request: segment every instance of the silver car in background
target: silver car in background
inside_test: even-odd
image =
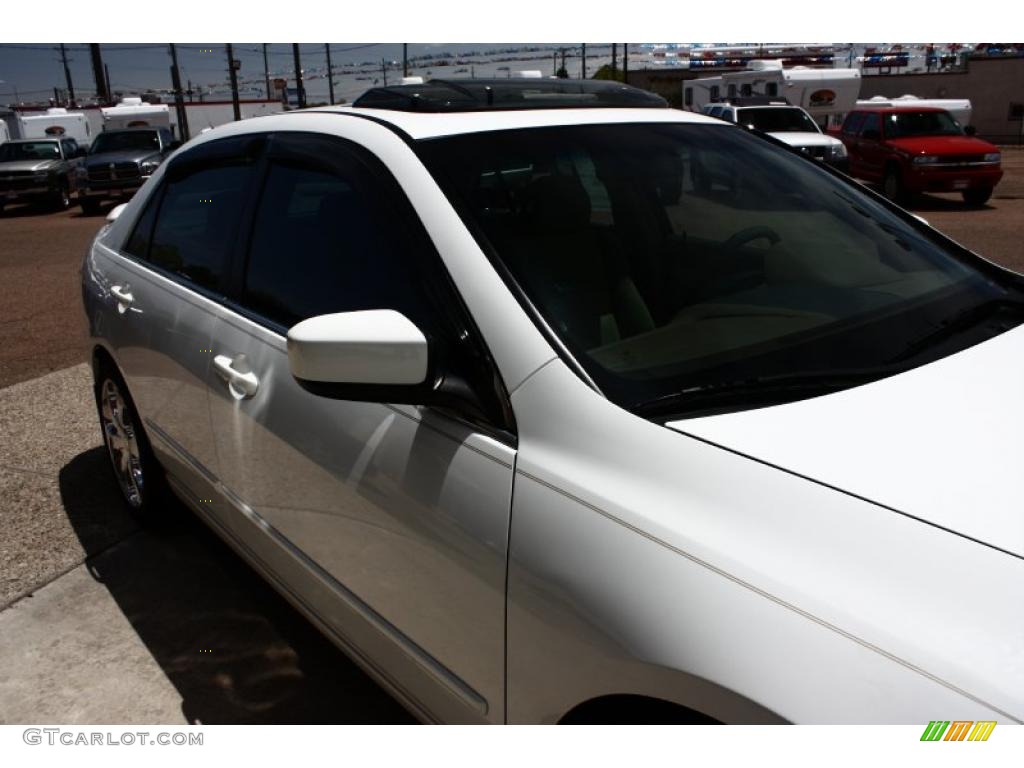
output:
[[[351,107],[317,109],[246,120],[209,131],[171,156],[94,241],[85,260],[83,290],[101,425],[124,498],[141,517],[157,514],[168,489],[195,511],[312,621],[423,720],[444,722],[921,723],[935,718],[1020,722],[1024,717],[1024,529],[1017,486],[1024,421],[1024,291],[1019,277],[978,258],[889,203],[829,170],[721,121],[665,108],[659,100],[613,83],[475,81],[373,90]]]

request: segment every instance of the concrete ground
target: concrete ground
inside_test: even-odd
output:
[[[0,723],[401,723],[412,719],[183,507],[167,526],[143,530],[126,514],[100,442],[85,358],[85,326],[80,303],[78,270],[83,252],[104,220],[77,212],[49,213],[14,207],[0,218],[0,324],[4,342],[0,347],[0,577]],[[1004,150],[1006,176],[987,207],[967,210],[956,195],[923,195],[912,207],[936,227],[985,257],[1024,272],[1021,232],[1024,219],[1024,150]]]
[[[0,531],[0,723],[160,723],[411,723],[410,715],[356,667],[187,510],[178,506],[167,524],[143,531],[130,517],[120,499],[98,431],[87,365],[81,364],[0,390]]]

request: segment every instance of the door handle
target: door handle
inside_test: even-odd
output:
[[[111,285],[110,290],[111,294],[117,299],[118,305],[118,311],[122,314],[130,307],[134,300],[128,284],[122,285]]]
[[[250,398],[256,394],[259,385],[258,377],[249,368],[244,355],[238,355],[234,360],[226,355],[216,355],[213,360],[213,366],[219,376],[227,382],[229,390],[233,397],[238,400]]]

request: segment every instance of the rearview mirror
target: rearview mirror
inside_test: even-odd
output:
[[[311,390],[319,389],[315,385],[409,386],[421,385],[426,381],[428,369],[428,343],[423,333],[401,313],[391,310],[370,310],[317,316],[300,322],[288,331],[287,346],[290,370],[299,383]]]
[[[973,125],[967,125],[964,129],[965,135],[970,136],[975,136],[977,133],[977,128]]]

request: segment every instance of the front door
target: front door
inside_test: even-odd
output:
[[[446,280],[441,262],[388,172],[348,142],[310,134],[286,133],[272,136],[247,252],[236,277],[235,311],[226,313],[213,333],[214,364],[224,377],[211,379],[211,414],[227,500],[234,506],[233,532],[303,605],[414,701],[450,721],[502,721],[504,717],[504,622],[506,553],[515,451],[503,432],[439,409],[329,399],[305,392],[290,375],[285,344],[286,329],[303,318],[332,312],[388,308],[402,312],[426,333],[433,354],[440,355],[473,386],[494,386],[494,375],[480,377],[476,334],[459,313],[460,301]]]

